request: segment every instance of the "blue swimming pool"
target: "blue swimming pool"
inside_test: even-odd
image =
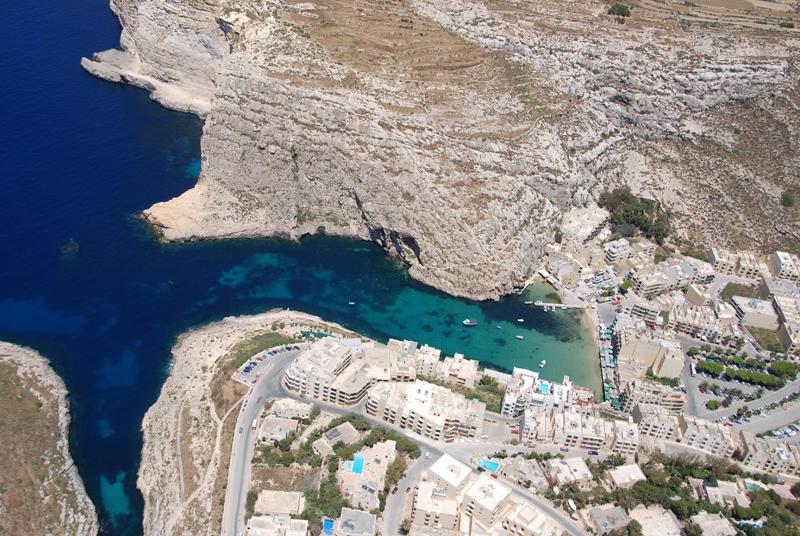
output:
[[[544,394],[549,394],[549,384],[545,383],[540,383],[540,391]]]
[[[360,455],[355,455],[352,466],[352,472],[355,474],[360,474],[363,472],[364,462],[364,458]]]
[[[493,473],[497,472],[500,467],[500,463],[495,461],[489,460],[481,460],[479,463],[480,466]]]
[[[323,533],[326,534],[333,534],[334,523],[334,519],[327,518],[323,520]]]

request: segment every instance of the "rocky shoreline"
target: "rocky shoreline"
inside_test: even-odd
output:
[[[12,468],[4,468],[0,483],[0,532],[11,534],[45,534],[93,535],[98,533],[98,521],[95,508],[88,496],[69,450],[69,435],[70,415],[67,390],[63,382],[51,367],[48,360],[31,349],[0,341],[0,365],[4,372],[3,394],[17,393],[12,400],[5,400],[3,407],[3,441],[4,457],[12,464]],[[22,495],[26,488],[18,482],[3,482],[7,478],[11,478],[7,471],[27,467],[26,476],[36,478],[36,490],[29,496]],[[34,402],[36,409],[33,413],[34,422],[30,422],[28,402]],[[41,434],[42,440],[33,439],[33,434]],[[14,376],[5,376],[6,371]]]

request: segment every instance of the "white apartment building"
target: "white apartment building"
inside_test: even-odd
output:
[[[761,295],[766,295],[769,300],[777,296],[796,298],[800,298],[800,285],[796,282],[789,280],[776,277],[763,277],[759,285],[759,290]]]
[[[768,257],[768,265],[771,275],[800,284],[800,257],[786,252],[776,251]]]
[[[450,357],[446,357],[436,365],[435,378],[441,381],[455,384],[470,388],[473,388],[482,376],[479,371],[479,362],[476,360],[466,359],[463,354],[457,353]]]
[[[507,533],[517,536],[559,536],[564,530],[548,516],[529,503],[517,503],[512,510],[503,518],[502,527]]]
[[[775,296],[772,300],[773,305],[780,322],[788,324],[800,324],[800,296],[798,297]]]
[[[253,536],[306,536],[308,528],[308,520],[291,519],[289,515],[255,515],[248,520],[247,525],[247,534]]]
[[[754,298],[743,297],[734,295],[731,299],[731,303],[742,322],[746,326],[770,330],[777,330],[779,323],[778,316],[771,302]]]
[[[473,522],[477,522],[485,528],[489,528],[499,520],[499,515],[504,506],[508,504],[511,493],[511,489],[483,472],[467,490],[462,501],[462,512],[471,518]]]
[[[631,420],[627,421],[613,420],[613,436],[611,445],[612,451],[616,454],[633,456],[638,450],[640,439],[639,431],[637,425]]]
[[[679,441],[681,434],[681,426],[679,416],[671,413],[664,408],[657,405],[643,404],[637,404],[632,410],[631,415],[638,428],[640,436],[644,436],[652,438],[673,441]]]
[[[699,449],[716,456],[728,458],[736,452],[738,445],[736,434],[730,427],[725,426],[721,423],[709,421],[689,416],[681,416],[681,444]]]
[[[734,276],[738,266],[738,258],[729,252],[728,251],[716,248],[711,248],[708,253],[709,262],[715,271],[721,275]]]
[[[459,519],[460,505],[458,500],[448,495],[446,491],[430,481],[423,481],[418,484],[414,498],[411,516],[412,526],[423,531],[427,529],[442,529],[455,530]]]
[[[742,339],[743,335],[737,324],[735,310],[728,303],[713,301],[711,306],[695,306],[687,299],[676,303],[669,312],[667,328],[709,342],[727,345]]]
[[[371,384],[371,380],[362,374],[345,373],[354,360],[364,356],[365,350],[359,339],[343,340],[332,337],[326,337],[314,343],[296,357],[284,374],[284,383],[287,389],[297,392],[302,396],[336,404],[351,405],[361,400]]]
[[[565,458],[567,459],[556,458],[552,458],[544,462],[544,467],[549,476],[549,479],[553,485],[561,486],[572,483],[587,483],[593,481],[593,476],[591,472],[583,459],[579,457]]]
[[[313,408],[313,404],[303,402],[288,398],[280,398],[273,401],[272,405],[270,406],[269,413],[278,417],[288,419],[295,419],[300,420],[309,418]]]
[[[486,404],[477,400],[467,399],[462,395],[443,387],[419,380],[412,383],[391,382],[378,384],[371,388],[367,396],[366,411],[369,415],[378,417],[390,423],[435,440],[452,441],[459,437],[473,438],[481,435]]]
[[[779,442],[771,438],[758,437],[748,432],[743,432],[741,436],[742,448],[741,457],[743,465],[756,469],[773,473],[781,473],[794,476],[800,476],[800,450],[797,445],[790,445]]]
[[[606,262],[609,264],[613,264],[619,261],[631,258],[637,253],[633,248],[628,240],[624,238],[620,238],[620,239],[608,242],[604,246]]]
[[[283,380],[286,388],[305,397],[340,405],[353,405],[362,400],[371,386],[378,382],[404,382],[411,381],[415,378],[414,357],[401,350],[404,344],[416,344],[408,342],[391,341],[389,346],[369,342],[365,344],[358,339],[341,339],[334,337],[327,337],[315,342],[305,350],[299,354],[285,372]]]
[[[751,279],[756,279],[769,274],[769,269],[766,264],[758,259],[753,253],[747,252],[742,252],[738,254],[738,265],[736,273],[739,277]]]
[[[663,408],[672,415],[682,415],[686,402],[686,395],[679,390],[657,383],[644,380],[635,380],[628,383],[621,395],[621,400],[623,404],[623,412],[630,413],[637,404],[644,404],[655,405]]]
[[[778,331],[778,337],[786,353],[800,358],[800,324],[794,324],[782,323]]]
[[[555,383],[542,379],[538,373],[527,369],[515,367],[511,378],[508,382],[504,395],[501,414],[506,417],[515,417],[527,409],[532,409],[540,411],[550,411],[554,408],[576,406],[590,408],[594,405],[594,393],[590,390],[580,387],[574,386],[569,376],[564,376],[563,383]]]
[[[440,362],[441,352],[440,350],[423,344],[416,352],[415,356],[416,374],[421,376],[425,376],[431,378],[435,377],[438,364]]]
[[[554,426],[553,443],[569,448],[580,448],[594,450],[610,446],[613,442],[613,427],[612,423],[596,416],[583,414],[572,409],[554,413]]]
[[[545,412],[526,409],[522,420],[521,433],[520,437],[523,444],[533,447],[540,443],[552,443],[555,432],[555,413],[559,412]]]
[[[632,487],[637,482],[647,480],[639,465],[635,464],[622,465],[609,470],[608,472],[608,476],[612,484],[616,488],[620,488],[624,489]]]
[[[434,462],[428,470],[427,480],[433,483],[437,489],[443,490],[446,496],[450,498],[455,498],[465,490],[472,471],[470,467],[457,460],[448,454],[444,454]]]

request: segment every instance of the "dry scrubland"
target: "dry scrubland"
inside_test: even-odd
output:
[[[68,442],[69,412],[64,384],[51,368],[47,360],[32,350],[0,342],[0,442],[4,452],[0,459],[0,534],[92,535],[97,533],[98,523],[94,507],[86,494],[83,484],[70,456]]]

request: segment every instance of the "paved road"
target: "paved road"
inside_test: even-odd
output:
[[[383,525],[381,530],[381,534],[388,535],[393,535],[398,534],[403,517],[406,497],[414,493],[414,488],[420,480],[421,475],[432,465],[437,458],[433,456],[426,457],[422,454],[409,468],[406,472],[406,476],[399,481],[397,485],[398,491],[395,495],[388,494],[383,514]],[[408,492],[406,490],[410,488]]]
[[[760,433],[782,428],[795,422],[800,420],[800,403],[796,403],[785,410],[776,410],[771,414],[765,417],[758,416],[751,418],[750,422],[746,422],[735,427],[744,431],[755,433]]]
[[[251,463],[257,431],[251,429],[252,420],[257,419],[267,399],[279,397],[283,391],[279,381],[284,371],[300,351],[284,352],[273,358],[268,367],[249,391],[241,407],[232,444],[230,465],[223,512],[221,535],[226,536],[238,536],[244,533],[244,518],[247,493],[249,487]]]

